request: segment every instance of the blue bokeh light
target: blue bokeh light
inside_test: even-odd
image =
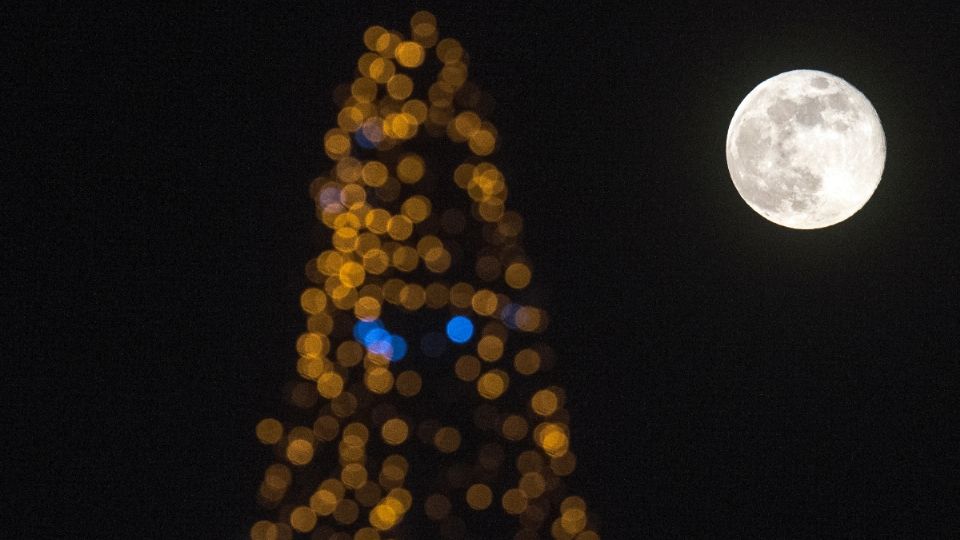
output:
[[[383,322],[378,319],[371,321],[357,321],[353,328],[353,334],[355,339],[360,342],[372,353],[386,357],[391,361],[396,361],[401,359],[406,355],[408,347],[406,341],[401,336],[390,333],[384,327]]]
[[[455,316],[449,320],[446,326],[446,333],[451,341],[462,344],[470,340],[474,331],[474,327],[472,321],[468,318],[464,316]]]

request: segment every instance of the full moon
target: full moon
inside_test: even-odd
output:
[[[877,113],[867,98],[847,81],[828,73],[814,70],[794,70],[773,77],[761,83],[744,98],[731,120],[726,141],[727,164],[733,182],[740,195],[753,210],[772,222],[794,229],[815,229],[829,226],[847,219],[865,205],[879,184],[885,163],[886,149],[885,136]]]

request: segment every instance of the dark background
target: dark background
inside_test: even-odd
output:
[[[567,388],[579,466],[571,484],[599,514],[603,537],[900,537],[960,534],[957,336],[960,332],[957,103],[960,10],[912,4],[890,11],[872,3],[699,4],[682,2],[605,4],[491,3],[422,4],[309,2],[298,5],[85,8],[51,3],[22,9],[23,25],[7,24],[25,95],[28,136],[7,146],[15,152],[45,148],[30,176],[55,187],[43,218],[26,224],[49,234],[36,269],[45,294],[9,331],[13,337],[40,331],[38,344],[10,405],[37,407],[8,427],[27,451],[14,457],[12,482],[24,489],[5,491],[27,537],[244,538],[256,516],[255,491],[269,454],[252,436],[258,418],[281,413],[280,389],[294,369],[293,343],[304,322],[297,305],[304,264],[320,247],[306,185],[330,166],[322,150],[322,134],[336,122],[333,86],[351,80],[364,28],[376,24],[405,31],[410,14],[425,7],[437,15],[442,36],[457,37],[471,55],[471,79],[494,97],[501,147],[493,157],[511,185],[511,205],[526,217],[525,241],[553,317],[549,339],[560,354],[555,379]],[[741,99],[760,81],[798,67],[820,69],[844,77],[872,100],[886,131],[888,154],[883,180],[870,202],[848,221],[816,231],[788,230],[766,221],[743,203],[729,179],[723,150],[728,123]],[[26,463],[47,450],[54,456],[35,466]]]

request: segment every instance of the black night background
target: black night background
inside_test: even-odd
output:
[[[12,378],[11,408],[19,418],[6,427],[15,447],[3,503],[18,519],[10,538],[246,538],[258,518],[256,491],[271,454],[253,435],[258,419],[282,414],[281,389],[295,373],[305,263],[328,246],[308,193],[309,182],[333,165],[323,151],[323,134],[338,121],[333,88],[352,79],[367,26],[402,28],[419,8],[436,14],[441,36],[456,37],[470,55],[470,79],[494,98],[499,145],[491,156],[510,184],[509,206],[525,216],[523,238],[551,323],[544,337],[558,354],[551,379],[565,388],[577,468],[566,484],[590,503],[602,538],[751,537],[954,537],[960,534],[960,399],[960,285],[958,107],[960,11],[954,4],[839,2],[433,3],[308,2],[296,4],[84,7],[65,3],[21,8],[22,26],[7,23],[16,46],[30,136],[12,148],[46,148],[32,175],[52,184],[56,193],[37,229],[46,235],[36,272],[44,292],[32,314],[8,326],[9,337],[38,333],[29,368]],[[754,86],[777,73],[800,68],[821,69],[849,80],[871,100],[883,124],[888,147],[883,179],[867,206],[848,220],[818,231],[790,230],[766,221],[745,205],[730,180],[723,151],[727,128],[737,105]],[[513,538],[504,531],[468,531],[467,538]],[[56,457],[27,465],[47,449]]]

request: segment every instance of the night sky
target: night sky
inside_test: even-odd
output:
[[[497,100],[491,116],[501,144],[491,158],[507,175],[511,206],[525,217],[524,242],[552,322],[545,338],[559,354],[553,376],[567,391],[578,469],[567,483],[597,511],[603,538],[957,536],[960,532],[960,451],[958,339],[960,332],[960,191],[957,142],[960,17],[958,7],[909,6],[890,12],[867,2],[706,5],[672,2],[613,5],[328,3],[316,1],[295,6],[86,9],[62,6],[29,13],[24,39],[33,41],[45,60],[24,70],[43,87],[40,113],[50,113],[50,154],[36,174],[56,179],[58,208],[44,224],[56,236],[38,273],[49,281],[38,366],[69,364],[78,382],[37,396],[58,427],[27,445],[60,448],[50,467],[56,480],[36,483],[22,466],[23,501],[44,507],[51,496],[65,501],[49,520],[24,511],[22,533],[34,538],[245,538],[259,513],[254,496],[270,454],[252,435],[259,418],[282,414],[281,388],[295,373],[294,343],[304,324],[298,303],[305,262],[326,247],[307,190],[309,181],[333,165],[323,152],[323,133],[337,122],[332,88],[352,79],[365,27],[405,28],[412,12],[426,8],[437,16],[442,37],[456,37],[470,54],[470,79]],[[824,70],[846,79],[871,99],[886,133],[887,159],[882,181],[865,208],[841,224],[813,231],[787,229],[766,221],[743,202],[728,176],[724,150],[727,127],[736,107],[754,86],[777,73],[803,68]],[[39,367],[33,375],[62,384],[63,372]],[[39,428],[28,417],[12,427],[33,432]]]

